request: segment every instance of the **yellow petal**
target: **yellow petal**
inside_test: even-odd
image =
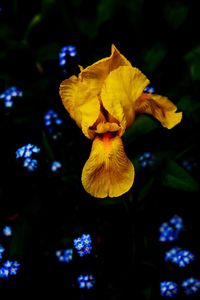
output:
[[[98,198],[113,197],[117,197],[127,192],[131,187],[133,183],[134,179],[134,168],[130,160],[126,156],[121,138],[118,136],[114,136],[113,137],[111,133],[107,133],[101,136],[100,135],[95,138],[93,142],[91,151],[90,156],[85,165],[82,172],[82,183],[86,191],[93,196]]]
[[[120,66],[131,66],[130,62],[120,53],[114,45],[112,45],[111,51],[111,55],[98,61],[84,69],[83,69],[79,75],[82,81],[87,81],[87,83],[91,88],[96,89],[97,93],[100,92],[103,82],[110,72]]]
[[[170,129],[172,128],[180,122],[182,118],[182,112],[175,112],[177,111],[177,107],[166,97],[154,94],[144,93],[136,102],[136,113],[146,113],[154,116],[157,120],[161,122],[162,126],[167,128]]]
[[[85,135],[89,138],[94,138],[90,134],[89,127],[93,125],[97,119],[99,115],[100,111],[100,104],[96,92],[88,87],[86,83],[82,82],[80,79],[75,76],[70,77],[70,78],[63,81],[60,86],[60,95],[63,102],[64,106],[69,113],[71,117],[75,120],[77,124],[82,130]]]
[[[103,106],[113,117],[117,119],[122,128],[121,136],[126,128],[130,126],[134,120],[135,116],[135,102],[138,97],[140,97],[145,87],[148,85],[149,81],[144,74],[137,69],[130,66],[121,66],[111,72],[106,79],[103,85],[101,93],[101,98]]]

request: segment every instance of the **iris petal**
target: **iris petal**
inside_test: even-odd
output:
[[[71,117],[75,120],[77,124],[82,130],[86,137],[93,138],[90,134],[89,127],[93,125],[97,119],[99,115],[100,111],[100,104],[97,96],[96,91],[90,88],[83,82],[75,76],[73,76],[68,79],[64,80],[61,84],[60,89],[60,95],[62,100],[65,107],[68,111]]]
[[[121,138],[118,136],[112,136],[111,133],[107,133],[101,136],[98,136],[94,139],[89,159],[86,162],[82,172],[82,183],[86,191],[93,196],[98,198],[113,197],[117,197],[123,194],[128,191],[131,187],[133,183],[134,179],[134,168],[130,160],[126,156]]]
[[[146,113],[154,116],[157,120],[161,122],[162,126],[167,128],[170,129],[172,128],[180,122],[182,118],[182,112],[175,112],[177,111],[177,107],[166,97],[154,94],[143,93],[141,97],[137,100],[136,105],[136,113]]]
[[[111,72],[107,77],[102,88],[101,93],[101,98],[103,106],[109,113],[111,115],[118,120],[122,128],[121,136],[126,128],[130,126],[134,120],[135,116],[135,102],[138,97],[140,97],[145,87],[148,85],[149,81],[144,74],[137,69],[130,66],[121,66]]]

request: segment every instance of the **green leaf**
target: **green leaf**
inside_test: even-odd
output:
[[[200,117],[200,102],[196,101],[194,100],[196,99],[191,99],[191,96],[189,95],[185,95],[187,96],[182,97],[178,103],[177,104],[178,107],[180,111],[183,111],[184,115],[191,118],[196,122],[198,123],[200,120],[199,115]]]
[[[190,70],[190,74],[193,80],[200,80],[200,45],[198,45],[198,46],[194,48],[184,56],[184,60],[185,60]]]
[[[45,152],[46,150],[47,156],[48,156],[50,160],[54,161],[55,159],[53,151],[50,145],[47,137],[44,131],[42,131],[42,139],[44,147]]]
[[[199,183],[192,177],[181,167],[175,162],[173,161],[169,161],[166,165],[165,169],[163,171],[162,183],[166,186],[172,188],[179,190],[193,192],[198,191],[200,187]]]
[[[157,43],[152,47],[146,50],[143,55],[144,59],[144,66],[145,72],[149,72],[150,73],[154,71],[164,59],[167,53],[167,49],[164,44],[160,43]]]
[[[141,190],[138,196],[138,201],[140,202],[144,200],[149,194],[152,188],[155,181],[155,180],[154,176],[153,178],[151,178],[148,182]]]
[[[185,4],[177,1],[168,3],[165,5],[163,13],[164,13],[164,17],[166,20],[168,24],[168,26],[175,30],[177,29],[183,24],[187,17],[189,10],[188,6]]]
[[[123,136],[123,139],[126,144],[128,144],[132,142],[136,139],[140,137],[142,135],[146,134],[155,129],[159,126],[158,122],[157,121],[152,119],[150,116],[145,115],[142,115],[138,116],[132,126],[127,130]]]
[[[41,22],[43,18],[41,14],[36,14],[30,21],[24,35],[23,43],[25,43],[26,45],[28,37],[32,30]]]

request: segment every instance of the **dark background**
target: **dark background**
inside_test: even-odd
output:
[[[0,104],[0,230],[6,225],[11,225],[14,234],[7,239],[1,234],[0,243],[6,247],[6,254],[9,259],[17,259],[21,264],[19,274],[6,280],[0,278],[0,289],[23,289],[66,290],[68,299],[141,299],[148,300],[159,299],[159,284],[161,280],[173,280],[178,283],[192,275],[200,279],[199,242],[199,212],[198,208],[199,194],[199,165],[189,172],[184,170],[181,164],[184,159],[193,159],[199,164],[199,115],[200,43],[198,33],[199,13],[196,2],[191,1],[103,0],[93,1],[53,0],[29,1],[12,0],[0,2],[0,94],[11,86],[16,86],[23,91],[23,97],[15,100],[12,108],[6,110],[2,99]],[[123,137],[126,151],[136,168],[136,179],[131,191],[118,199],[95,199],[85,192],[80,181],[82,167],[89,155],[91,144],[77,127],[62,105],[58,92],[61,81],[73,74],[77,74],[79,64],[85,67],[99,59],[109,55],[112,43],[137,67],[149,78],[157,93],[169,97],[183,113],[183,121],[172,130],[165,129],[149,116],[140,116]],[[174,244],[192,251],[196,258],[191,266],[181,269],[166,264],[163,259],[165,251],[171,247],[170,243],[159,244],[159,227],[162,222],[169,220],[176,213],[183,218],[185,226],[179,240]],[[62,264],[57,261],[55,254],[56,249],[73,247],[73,239],[84,233],[90,233],[93,241],[93,249],[90,255],[80,258],[75,251],[73,261],[69,264]],[[32,143],[42,148],[38,156],[38,169],[29,173],[16,159],[15,150],[28,143]],[[51,108],[58,112],[64,121],[61,128],[62,135],[55,141],[44,127],[43,115]],[[66,45],[75,45],[77,49],[77,56],[67,61],[65,74],[59,64],[59,50]],[[79,290],[77,282],[78,274],[91,273],[96,277],[96,286],[89,291]],[[143,169],[139,166],[138,157],[146,151],[151,151],[156,159],[154,167]],[[50,169],[53,160],[59,160],[64,167],[54,174]],[[185,299],[183,293],[176,298]]]

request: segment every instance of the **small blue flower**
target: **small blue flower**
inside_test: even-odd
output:
[[[144,90],[144,92],[149,93],[155,93],[155,89],[153,87],[149,86],[147,86]]]
[[[7,236],[11,236],[12,234],[12,228],[9,226],[5,226],[3,229],[3,235]]]
[[[38,161],[34,159],[28,157],[28,158],[25,159],[23,165],[27,170],[32,172],[33,171],[37,168],[38,164]]]
[[[77,280],[78,280],[79,288],[84,288],[89,289],[93,287],[95,283],[95,279],[93,275],[80,275]]]
[[[3,92],[5,93],[0,94],[0,99],[4,99],[4,106],[7,108],[9,108],[13,106],[13,98],[16,97],[22,97],[23,95],[22,91],[19,89],[15,87],[12,87],[8,88],[8,89]]]
[[[159,229],[160,233],[160,235],[159,240],[162,242],[170,242],[175,241],[177,240],[180,233],[183,227],[183,222],[182,218],[176,215],[169,220],[169,222],[165,222],[161,225]]]
[[[5,249],[0,243],[0,253],[2,253],[6,250]]]
[[[177,284],[171,281],[165,281],[160,283],[160,292],[161,296],[172,297],[178,293],[178,288]]]
[[[188,172],[192,171],[198,167],[198,162],[193,158],[187,158],[189,159],[184,159],[181,163],[181,164],[185,170],[189,171]]]
[[[67,249],[65,250],[60,250],[56,251],[56,256],[57,256],[59,261],[61,262],[65,262],[70,263],[68,262],[72,261],[73,257],[73,249]]]
[[[40,148],[39,148],[36,146],[32,144],[28,144],[23,146],[22,147],[17,149],[16,154],[16,158],[26,158],[31,157],[33,153],[37,153],[40,152]]]
[[[200,289],[200,280],[192,277],[182,282],[182,286],[184,289],[184,293],[187,295],[189,295],[197,293]]]
[[[49,109],[44,116],[44,124],[47,129],[48,133],[51,134],[53,139],[57,139],[61,134],[62,133],[58,130],[60,126],[63,122],[62,120],[56,112],[52,109]]]
[[[92,249],[91,242],[92,244],[91,238],[89,234],[83,234],[82,236],[76,239],[74,239],[74,246],[76,249],[78,253],[81,257],[87,254],[90,254]]]
[[[9,275],[9,270],[7,268],[1,267],[0,270],[0,278],[4,278],[3,277],[7,278]]]
[[[76,48],[77,47],[73,46],[69,45],[70,46],[65,46],[61,48],[59,55],[59,64],[60,66],[64,66],[67,60],[67,57],[75,57],[77,53]]]
[[[51,166],[51,168],[52,172],[56,172],[58,169],[62,168],[62,166],[60,162],[56,161],[54,161]]]
[[[170,250],[171,251],[166,252],[165,259],[166,261],[170,261],[176,264],[180,267],[184,267],[189,264],[190,264],[190,262],[194,260],[194,256],[191,252],[187,250],[183,250],[177,247],[175,247]]]
[[[143,167],[141,168],[145,168],[152,167],[155,161],[155,159],[154,155],[150,152],[144,152],[143,155],[141,155],[138,159],[139,164]]]

